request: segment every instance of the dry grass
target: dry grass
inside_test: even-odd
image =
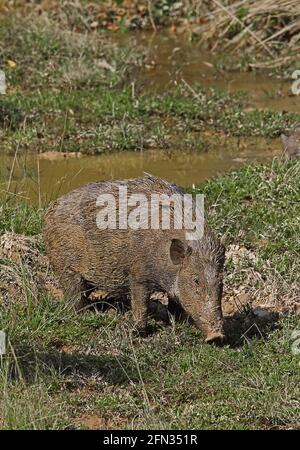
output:
[[[96,38],[97,32],[122,30],[151,29],[155,32],[159,31],[162,26],[171,26],[171,30],[176,32],[178,26],[184,31],[188,31],[193,36],[197,36],[214,50],[218,49],[237,50],[241,52],[240,56],[245,58],[245,53],[250,56],[251,61],[249,66],[256,68],[276,68],[293,63],[298,50],[300,35],[300,3],[296,0],[264,0],[260,2],[253,0],[184,0],[180,2],[172,2],[165,0],[132,0],[95,2],[55,0],[38,2],[30,1],[24,2],[16,0],[12,1],[4,0],[0,7],[0,15],[15,13],[24,16],[35,18],[39,16],[56,23],[62,28],[85,34],[91,34]],[[261,53],[268,56],[268,60],[254,57]]]
[[[300,36],[300,3],[296,0],[265,0],[258,2],[254,0],[211,0],[209,10],[201,19],[200,25],[193,27],[193,31],[202,36],[201,40],[213,43],[213,50],[219,47],[241,51],[246,49],[249,54],[254,51],[262,51],[267,54],[272,59],[266,62],[253,63],[252,67],[268,68],[275,67],[285,64],[291,59],[295,57],[294,52],[298,51]]]

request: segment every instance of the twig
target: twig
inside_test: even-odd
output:
[[[256,34],[242,21],[237,17],[223,5],[217,0],[212,0],[212,1],[231,17],[234,19],[244,27],[248,32],[259,44],[263,46],[268,53],[273,57],[273,53],[272,52]]]
[[[18,153],[21,141],[21,137],[20,137],[17,143],[16,149],[14,155],[12,166],[10,172],[6,190],[6,193],[4,201],[6,202],[7,196],[8,192],[9,193],[12,181],[12,179],[14,171]],[[25,129],[26,123],[26,118],[25,116],[22,126],[23,130]]]
[[[156,31],[157,33],[157,28],[155,24],[152,12],[152,1],[150,0],[148,0],[148,10],[150,22],[152,27],[155,33]]]

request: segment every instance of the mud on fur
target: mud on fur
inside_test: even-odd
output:
[[[223,323],[221,304],[225,248],[205,222],[202,240],[186,240],[186,229],[141,229],[137,230],[127,229],[98,229],[96,222],[97,209],[96,202],[100,194],[114,194],[118,210],[119,186],[127,186],[128,196],[135,193],[144,194],[148,199],[152,193],[184,196],[184,191],[177,186],[161,179],[150,176],[121,181],[90,183],[61,197],[49,207],[45,214],[43,232],[48,256],[66,294],[72,297],[78,310],[83,307],[87,295],[96,289],[104,290],[112,297],[120,297],[130,294],[133,318],[137,330],[142,333],[147,325],[149,298],[154,291],[162,291],[179,303],[184,310],[192,319],[195,325],[202,330],[207,342],[220,343],[224,340]]]

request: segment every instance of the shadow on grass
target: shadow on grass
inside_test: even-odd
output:
[[[268,334],[273,330],[278,327],[279,314],[263,308],[254,308],[247,306],[231,315],[224,316],[224,330],[226,338],[224,344],[233,347],[240,347],[254,338],[267,339]],[[170,325],[174,321],[178,323],[186,323],[193,325],[192,319],[185,313],[180,304],[170,298],[168,306],[164,305],[158,301],[150,300],[148,307],[149,315],[158,322],[162,322],[165,325]],[[108,302],[98,302],[92,307],[103,312],[112,307],[115,308],[117,312],[123,314],[130,309],[130,300],[127,298],[122,300],[112,300]],[[150,325],[144,336],[148,336],[158,331],[160,325]]]
[[[5,130],[9,129],[15,132],[24,120],[25,116],[23,112],[19,109],[17,107],[5,105],[1,104],[3,105],[0,105],[0,128],[7,129]]]
[[[133,361],[130,358],[124,357],[109,356],[105,354],[101,355],[90,355],[82,352],[53,349],[46,350],[42,349],[36,349],[26,346],[14,348],[17,356],[17,364],[16,359],[11,363],[9,371],[9,376],[11,380],[18,380],[21,378],[27,383],[34,383],[39,376],[45,376],[62,378],[67,381],[69,386],[80,384],[85,380],[89,378],[96,380],[108,382],[111,385],[122,385],[139,381],[139,376]]]
[[[234,314],[224,317],[224,329],[226,337],[226,344],[232,347],[238,347],[242,346],[246,343],[249,343],[254,338],[258,338],[266,340],[270,332],[275,329],[278,328],[279,314],[275,312],[271,312],[267,309],[261,308],[257,309],[249,307],[240,311],[236,311]]]
[[[140,376],[135,362],[130,356],[122,355],[118,356],[105,354],[93,355],[75,350],[66,346],[61,346],[58,341],[57,348],[43,349],[31,347],[27,345],[19,345],[14,350],[17,357],[13,359],[9,369],[9,379],[14,380],[22,379],[28,383],[34,383],[38,377],[43,376],[62,380],[69,389],[73,389],[85,383],[88,378],[114,385],[124,385],[140,382]],[[258,311],[249,307],[241,311],[237,311],[232,315],[224,317],[224,329],[226,337],[224,344],[233,347],[240,347],[248,343],[254,338],[267,339],[268,333],[278,326],[279,315],[260,308]],[[149,305],[149,311],[152,317],[168,326],[174,321],[178,323],[188,323],[192,325],[192,321],[187,316],[177,302],[170,301],[168,307],[157,301],[152,301]],[[128,304],[121,302],[112,304],[108,302],[98,302],[92,305],[93,309],[100,309],[104,312],[113,306],[120,314],[125,312],[130,308]],[[148,335],[156,333],[160,325],[157,323],[148,329]]]

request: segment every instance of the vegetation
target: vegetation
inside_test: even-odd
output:
[[[71,20],[72,14],[63,13],[65,8],[77,9],[67,1],[58,17],[54,9],[38,15],[36,10],[23,17],[8,13],[0,16],[0,63],[6,74],[8,87],[6,95],[0,97],[0,144],[3,151],[14,154],[16,150],[23,152],[27,149],[38,152],[49,151],[79,151],[91,154],[113,151],[153,148],[186,148],[204,150],[209,144],[199,145],[198,134],[208,129],[236,136],[254,136],[275,137],[284,129],[300,120],[299,114],[253,109],[245,95],[234,94],[211,89],[205,89],[201,86],[191,86],[184,82],[176,89],[163,94],[158,94],[145,90],[142,75],[146,68],[147,55],[144,47],[134,47],[130,38],[124,40],[105,31],[90,30],[84,33],[77,23]],[[83,15],[89,8],[77,12]],[[77,20],[82,24],[82,18]]]
[[[62,27],[74,29],[87,33],[106,30],[110,32],[145,29],[150,29],[156,32],[163,27],[170,27],[172,32],[183,31],[192,39],[200,40],[203,44],[214,50],[242,50],[244,54],[243,58],[231,58],[238,62],[240,68],[255,69],[299,68],[296,59],[300,34],[299,21],[300,10],[298,0],[264,0],[258,3],[254,0],[214,0],[210,1],[186,0],[179,1],[171,0],[137,0],[88,1],[82,0],[81,2],[56,0],[50,3],[30,1],[26,2],[15,0],[11,2],[3,0],[2,11],[9,15],[12,5],[20,14],[33,15],[44,13]]]
[[[2,139],[2,147],[12,154],[18,144],[21,151],[30,148],[39,152],[52,150],[79,151],[83,153],[94,154],[108,151],[133,150],[149,148],[199,148],[199,142],[195,138],[197,134],[208,129],[236,136],[251,136],[274,137],[300,120],[300,114],[263,111],[245,111],[246,102],[238,96],[212,90],[207,92],[195,87],[195,96],[182,89],[162,95],[143,95],[132,98],[131,89],[108,91],[102,88],[74,91],[67,93],[52,94],[51,92],[40,93],[39,98],[33,93],[26,95],[17,94],[8,96],[2,103],[3,119],[8,128]]]
[[[0,361],[0,429],[134,428],[281,429],[299,428],[300,357],[292,352],[293,332],[299,329],[299,258],[300,174],[299,163],[278,161],[265,165],[252,165],[211,180],[192,190],[206,194],[206,216],[219,235],[227,233],[227,256],[223,305],[229,338],[226,346],[218,348],[205,344],[200,331],[172,316],[169,326],[152,320],[152,333],[144,339],[134,336],[130,311],[92,309],[77,315],[69,301],[58,297],[54,281],[50,290],[42,280],[52,275],[45,260],[41,229],[43,209],[16,195],[1,194],[0,215],[0,328],[7,334],[7,353]],[[226,12],[215,2],[157,0],[141,2],[134,1],[28,2],[15,0],[0,2],[0,68],[5,71],[8,85],[7,94],[0,96],[0,152],[15,155],[8,182],[12,182],[19,153],[50,151],[96,153],[150,148],[207,150],[218,135],[249,139],[253,136],[273,138],[300,120],[298,113],[254,109],[245,93],[232,93],[183,82],[175,89],[159,93],[149,90],[142,79],[147,67],[147,53],[144,47],[133,45],[132,37],[114,31],[169,26],[174,34],[181,25],[193,36],[205,35],[207,45],[224,43],[227,49],[241,46],[247,67],[254,67],[250,55],[254,47],[256,60],[272,52],[272,62],[289,64],[299,35],[296,25],[298,7],[294,1],[222,2]],[[4,253],[13,249],[18,237],[28,254],[25,258],[13,258]],[[11,246],[4,247],[2,237],[13,231]]]
[[[45,291],[32,288],[35,282],[26,264],[14,266],[22,281],[25,299],[0,306],[1,327],[6,331],[9,341],[8,354],[2,362],[0,384],[3,394],[0,401],[2,427],[7,428],[129,428],[262,428],[293,428],[299,426],[299,389],[300,383],[299,356],[291,353],[292,332],[300,326],[299,318],[290,314],[284,315],[277,324],[265,331],[265,337],[247,335],[240,329],[235,345],[222,348],[210,347],[204,343],[200,332],[188,324],[175,322],[168,326],[153,323],[154,333],[143,339],[133,337],[129,312],[124,315],[111,312],[89,311],[78,316],[67,302],[52,298]],[[287,298],[293,299],[295,284],[299,286],[297,263],[299,252],[299,166],[291,163],[283,165],[249,167],[209,182],[197,189],[207,195],[207,214],[219,232],[228,231],[230,243],[246,242],[258,257],[254,265],[261,275],[261,285],[256,287],[256,294],[270,283],[270,273],[276,274],[278,283],[285,284]],[[1,229],[33,234],[40,231],[40,212],[35,209],[19,205],[7,208],[2,217]],[[245,268],[237,269],[228,258],[226,269],[226,284],[233,284],[236,289],[246,283]],[[263,239],[267,241],[264,247],[258,244]],[[2,269],[9,263],[3,260]],[[249,204],[242,203],[247,196]]]

